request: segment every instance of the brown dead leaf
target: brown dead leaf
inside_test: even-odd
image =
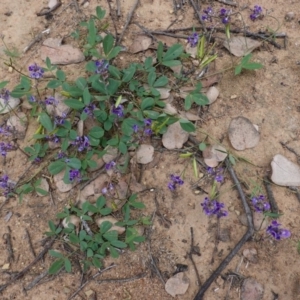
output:
[[[255,49],[261,46],[261,42],[254,40],[250,38],[239,36],[233,36],[229,41],[226,39],[223,44],[226,49],[232,54],[238,57],[241,57],[246,55],[250,53]]]

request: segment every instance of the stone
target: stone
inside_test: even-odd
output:
[[[47,105],[46,108],[46,109],[49,114],[57,116],[62,117],[70,111],[70,107],[67,106],[64,102],[64,100],[67,98],[63,96],[58,92],[55,92],[54,98],[58,101],[58,104],[55,106],[51,105]]]
[[[108,231],[115,230],[118,232],[119,236],[120,235],[124,233],[126,229],[125,228],[125,227],[113,225],[116,223],[119,222],[118,220],[111,216],[105,216],[107,217],[102,217],[95,220],[96,224],[100,227],[101,225],[104,221],[108,221],[112,223],[113,227],[112,225],[111,229]]]
[[[261,300],[263,296],[264,291],[263,286],[259,283],[253,278],[248,278],[246,279],[245,279],[242,285],[241,292],[241,300]]]
[[[240,151],[246,149],[255,147],[258,143],[260,139],[260,135],[259,133],[249,119],[248,119],[244,117],[240,116],[233,119],[232,120],[229,126],[228,133],[229,139],[233,148]]]
[[[170,115],[175,115],[177,114],[177,110],[172,104],[168,103],[167,102],[164,108],[163,107],[163,112]]]
[[[251,248],[249,249],[244,249],[243,252],[243,256],[250,262],[256,264],[258,261],[257,250],[255,248]]]
[[[59,0],[49,0],[48,5],[49,8],[51,9],[57,5],[58,1]]]
[[[185,294],[189,286],[189,280],[185,273],[181,272],[168,279],[165,285],[165,289],[167,293],[174,297],[177,295],[181,295]]]
[[[37,188],[41,189],[48,193],[49,191],[49,186],[48,181],[44,178],[42,178],[40,184]],[[37,195],[41,197],[45,196],[46,195],[42,193],[37,191]]]
[[[129,49],[130,52],[135,54],[136,53],[147,50],[152,43],[152,39],[150,37],[142,35],[137,35],[134,39]]]
[[[58,190],[63,193],[67,192],[71,190],[73,186],[72,184],[68,184],[64,183],[63,179],[65,171],[66,170],[64,170],[59,173],[55,175],[54,174],[53,180],[54,178],[54,182]]]
[[[103,167],[105,163],[102,157],[99,157],[98,154],[93,154],[93,157],[92,155],[91,160],[92,160],[97,164],[93,167],[88,167],[88,171],[93,172],[98,170]]]
[[[10,96],[9,97],[7,103],[5,103],[5,100],[1,98],[0,99],[0,114],[4,114],[9,112],[15,108],[20,104],[20,99],[18,98],[14,98]]]
[[[219,95],[219,91],[215,86],[211,86],[208,90],[206,94],[207,97],[209,101],[209,105],[210,104],[214,103],[217,99]]]
[[[288,12],[287,14],[286,12],[285,19],[288,23],[289,22],[293,20],[294,20],[295,16],[295,13],[293,12]]]
[[[158,90],[160,94],[160,99],[163,100],[167,99],[168,97],[169,99],[170,93],[170,89],[168,88],[156,88],[157,92]]]
[[[278,154],[273,157],[273,159],[271,163],[272,173],[271,180],[276,184],[282,186],[300,186],[300,167],[296,164],[292,162],[282,155]]]
[[[104,150],[106,150],[106,154],[104,154],[102,158],[105,163],[108,163],[112,161],[116,158],[117,158],[118,154],[118,149],[115,147],[109,146]]]
[[[6,125],[12,128],[14,132],[15,137],[22,139],[25,137],[27,125],[28,125],[28,120],[26,115],[22,112],[19,112],[15,114],[10,116],[10,117],[7,121]]]
[[[178,149],[182,148],[184,143],[188,140],[189,133],[183,130],[180,125],[179,121],[168,126],[167,131],[163,134],[162,141],[164,147],[170,150],[173,149]]]
[[[143,164],[147,164],[153,161],[154,155],[154,147],[151,145],[141,144],[137,150],[136,155],[137,159],[137,163]]]
[[[48,56],[52,64],[65,65],[79,63],[83,61],[84,61],[85,57],[81,50],[72,46],[73,45],[63,45],[51,47],[48,46],[49,44],[46,39],[46,43],[44,42],[40,50],[41,55],[41,59],[45,61]]]

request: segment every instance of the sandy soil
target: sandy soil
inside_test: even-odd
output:
[[[157,163],[145,168],[142,175],[142,183],[155,191],[142,193],[138,198],[148,206],[142,215],[151,215],[156,209],[161,215],[157,213],[150,231],[151,251],[149,252],[149,240],[140,246],[136,252],[127,251],[117,260],[106,260],[105,265],[115,262],[116,266],[98,277],[98,282],[90,282],[75,299],[89,299],[84,292],[91,290],[95,291],[98,299],[138,299],[173,299],[165,291],[164,286],[149,265],[151,255],[157,259],[157,264],[165,281],[172,275],[178,263],[188,264],[189,290],[177,299],[193,299],[199,289],[195,272],[187,254],[190,250],[190,228],[193,227],[195,243],[200,247],[201,256],[193,255],[203,284],[246,231],[246,227],[242,226],[238,216],[243,210],[237,192],[233,189],[229,173],[221,188],[222,202],[233,208],[228,217],[221,219],[220,228],[229,230],[230,236],[227,242],[216,241],[216,220],[207,218],[202,211],[200,204],[205,194],[196,194],[192,186],[195,182],[191,165],[187,165],[185,184],[175,195],[166,188],[171,173],[181,173],[186,166],[186,161],[178,158],[177,152],[157,151],[155,155]],[[274,17],[253,23],[248,19],[249,9],[242,12],[246,24],[252,32],[277,27],[277,19],[280,24],[279,32],[285,32],[288,36],[286,49],[277,49],[265,42],[254,54],[254,59],[264,65],[263,69],[235,77],[231,71],[224,73],[217,86],[220,91],[219,99],[203,113],[199,127],[215,138],[223,141],[224,146],[234,152],[227,138],[227,129],[231,119],[240,115],[246,117],[259,126],[261,137],[259,144],[253,149],[237,153],[253,162],[256,167],[241,161],[234,167],[241,181],[250,186],[249,193],[255,184],[262,185],[262,176],[269,174],[272,157],[279,153],[297,163],[297,156],[281,146],[280,142],[288,143],[295,150],[299,149],[299,74],[300,70],[298,65],[300,41],[299,33],[300,5],[298,1],[274,1],[262,0],[259,4]],[[264,299],[273,299],[272,291],[279,294],[279,299],[291,300],[300,298],[299,284],[300,278],[297,245],[299,238],[299,204],[295,195],[285,188],[273,185],[272,188],[280,210],[283,214],[279,221],[292,232],[291,238],[277,243],[272,240],[256,238],[246,243],[221,275],[225,275],[239,266],[239,274],[246,278],[253,277],[264,286]],[[43,17],[36,17],[36,13],[47,5],[47,1],[14,1],[2,0],[0,8],[0,28],[8,47],[19,50],[20,56],[16,61],[17,66],[24,70],[32,62],[43,64],[40,58],[40,42],[35,44],[26,54],[22,52],[35,35],[47,28],[51,29],[50,34],[43,37],[64,37],[65,43],[77,44],[70,36],[79,21],[93,14],[97,5],[109,10],[106,1],[92,0],[87,8],[80,7],[81,12],[76,12],[71,0],[64,0],[61,7],[53,13],[53,19],[47,20]],[[48,196],[41,198],[34,195],[26,196],[21,204],[13,197],[0,210],[0,235],[7,233],[10,227],[15,258],[8,270],[1,270],[0,284],[7,282],[35,258],[29,248],[25,227],[30,233],[36,253],[42,249],[40,241],[45,237],[44,233],[48,228],[47,221],[63,208],[74,193],[60,194],[54,190],[55,207]],[[40,261],[20,280],[8,287],[1,295],[1,299],[59,300],[68,298],[80,286],[81,274],[76,268],[72,274],[61,273],[50,281],[42,283],[25,293],[22,288],[50,266],[51,260],[47,255],[44,261]],[[191,5],[187,4],[175,14],[172,0],[143,0],[135,11],[133,20],[152,30],[165,29],[175,20],[172,28],[199,26]],[[20,150],[8,153],[5,164],[1,162],[2,174],[7,173],[16,180],[30,165]],[[229,282],[220,277],[209,288],[203,299],[207,300],[224,299],[229,288]],[[112,0],[111,5],[118,32],[122,30],[133,2],[121,0],[121,16],[118,20],[115,16],[116,3]],[[19,73],[10,72],[5,64],[0,63],[0,81],[10,80],[9,89],[19,81]],[[127,65],[130,61],[141,61],[145,55],[151,54],[152,50],[136,55],[124,52],[115,60],[115,64]],[[220,46],[215,70],[221,70],[231,64],[229,52]],[[77,65],[62,66],[63,70],[73,78],[84,74],[84,62]],[[128,48],[140,29],[132,23],[126,32],[122,45]],[[255,248],[258,253],[258,262],[254,264],[242,259],[242,251],[246,248]],[[17,142],[23,147],[29,144],[37,125],[30,123],[25,139]],[[127,282],[100,282],[108,278],[129,278],[145,272],[145,277]],[[7,246],[3,241],[0,246],[0,267],[8,263]],[[239,299],[240,285],[236,283],[232,285],[227,299]],[[285,14],[290,11],[295,12],[295,18],[288,23],[285,19]],[[248,4],[252,8],[256,1],[238,1],[241,8]],[[3,219],[9,211],[14,213],[8,223]],[[201,182],[201,188],[209,191],[209,183]],[[216,8],[222,7],[219,2],[205,1],[210,3]],[[3,53],[4,46],[0,44],[1,59],[7,59]],[[114,33],[111,19],[107,17],[110,31]],[[200,142],[205,136],[198,131],[197,138]],[[178,40],[162,37],[170,43]],[[237,19],[233,25],[241,26],[241,22]],[[219,44],[224,36],[220,34]],[[277,40],[282,46],[284,40]]]

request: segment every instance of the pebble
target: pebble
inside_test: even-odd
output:
[[[264,290],[262,285],[253,278],[249,278],[245,279],[242,285],[241,292],[241,300],[260,300],[262,299]]]
[[[300,186],[300,167],[296,164],[289,160],[281,154],[278,154],[273,157],[273,159],[271,163],[272,173],[271,180],[276,184],[282,186]]]
[[[247,249],[244,249],[243,251],[243,255],[249,262],[257,264],[256,263],[258,262],[257,251],[255,248],[251,248]]]
[[[210,104],[214,103],[217,99],[219,95],[219,91],[216,87],[212,86],[213,87],[210,87],[206,94],[206,95],[209,100],[209,104]]]
[[[6,105],[4,99],[0,98],[0,114],[4,114],[9,112],[18,106],[20,102],[20,99],[18,98],[14,98],[10,96],[9,97],[7,104]]]
[[[285,20],[288,22],[292,21],[292,19],[293,21],[295,17],[295,13],[293,12],[288,12],[285,16]]]
[[[149,162],[153,161],[154,155],[154,147],[151,145],[141,144],[138,149],[136,153],[137,161],[137,163],[146,164],[151,163]]]
[[[189,286],[189,280],[185,273],[181,272],[168,279],[165,285],[165,289],[167,293],[174,297],[177,295],[180,295],[185,294]]]

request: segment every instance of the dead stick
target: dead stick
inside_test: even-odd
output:
[[[198,287],[199,286],[201,285],[201,281],[199,273],[193,258],[193,253],[195,253],[194,246],[194,238],[193,227],[190,228],[191,236],[191,243],[190,250],[188,254],[189,257],[193,265],[194,269],[195,270],[198,283]]]
[[[113,24],[115,32],[116,40],[117,38],[117,34],[118,34],[116,25],[112,15],[112,11],[111,4],[109,0],[107,0],[108,6],[109,6],[110,14]]]
[[[46,8],[46,10],[44,11],[42,11],[38,13],[35,14],[38,16],[43,16],[48,14],[54,11],[59,7],[60,7],[62,3],[61,2],[60,0],[57,0],[56,6],[55,4],[52,8],[48,9],[50,8]]]
[[[25,227],[25,232],[27,237],[30,249],[34,257],[36,257],[36,254],[32,244],[31,238],[27,229]]]
[[[212,283],[226,267],[241,248],[244,244],[252,236],[254,232],[254,228],[253,224],[252,215],[250,208],[248,205],[245,195],[243,191],[240,183],[235,173],[229,160],[226,158],[226,165],[234,183],[237,189],[243,205],[244,206],[244,210],[246,214],[248,225],[247,231],[241,239],[221,263],[219,266],[211,275],[201,287],[194,299],[195,300],[202,300],[205,293]]]
[[[24,288],[26,291],[31,289],[37,284],[44,278],[48,275],[48,270],[45,270],[44,272],[39,275],[29,284],[25,287]]]
[[[10,264],[15,259],[12,245],[11,240],[11,235],[10,233],[11,231],[8,225],[8,228],[9,232],[4,234],[3,233],[3,238],[5,242],[6,246],[7,244],[8,260]]]
[[[127,28],[130,23],[134,12],[139,2],[139,0],[136,0],[132,8],[127,17],[127,20],[123,29],[120,36],[117,40],[117,43],[115,44],[120,44],[120,43],[122,40],[125,32]]]
[[[190,2],[192,5],[196,14],[197,15],[201,25],[202,25],[202,29],[203,29],[205,33],[207,32],[204,22],[202,19],[201,15],[199,11],[196,6],[196,5],[193,0],[190,0]]]
[[[234,1],[222,0],[216,0],[216,1],[221,3],[224,4],[233,6],[237,6],[237,3],[233,2]]]
[[[268,198],[271,208],[272,213],[274,213],[278,214],[279,211],[278,206],[274,197],[271,187],[269,179],[267,176],[265,176],[263,181],[265,186]]]
[[[127,278],[112,278],[95,281],[98,283],[111,282],[116,282],[120,283],[125,282],[129,282],[135,280],[140,279],[146,276],[148,274],[145,272],[143,273],[141,273],[135,276]]]
[[[150,32],[152,31],[150,31],[141,25],[137,22],[133,23],[136,25],[141,29],[155,41],[157,41],[157,40],[153,34]]]
[[[39,260],[41,260],[48,251],[51,248],[55,241],[55,237],[53,237],[45,247],[31,263],[21,271],[11,280],[5,284],[0,286],[0,293],[4,291],[7,287],[16,282],[16,281],[24,276]]]
[[[95,274],[85,281],[68,299],[69,300],[70,300],[76,296],[85,286],[93,280],[104,272],[112,268],[117,267],[115,266],[117,265],[114,264],[110,265],[110,266],[106,268],[101,270],[101,269]]]
[[[120,0],[118,0],[116,1],[117,5],[117,16],[120,17],[121,16],[120,7]]]
[[[77,0],[73,0],[73,6],[74,6],[77,13],[80,13],[80,10]]]

